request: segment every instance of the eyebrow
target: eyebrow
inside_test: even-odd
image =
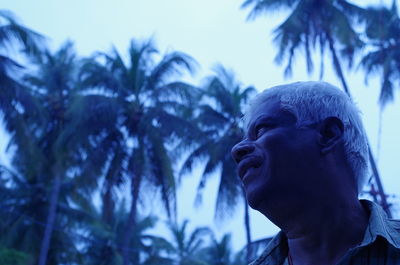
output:
[[[262,115],[258,117],[251,125],[253,127],[259,125],[260,123],[271,122],[275,122],[280,120],[276,117],[274,116],[270,116]]]
[[[253,131],[255,127],[257,127],[259,124],[271,122],[276,122],[280,120],[277,117],[273,116],[262,115],[258,117],[257,117],[255,121],[249,124],[248,128],[247,129],[246,135],[248,136],[249,134],[249,132]]]

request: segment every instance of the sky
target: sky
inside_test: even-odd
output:
[[[67,1],[55,0],[2,0],[2,8],[10,10],[17,16],[22,23],[47,37],[53,50],[67,40],[72,40],[79,55],[88,56],[97,51],[109,51],[113,45],[124,55],[130,40],[152,38],[162,54],[176,50],[184,52],[194,57],[201,67],[196,75],[188,79],[195,83],[208,74],[216,63],[220,63],[234,71],[237,77],[245,86],[252,85],[260,91],[271,86],[298,81],[318,80],[318,71],[313,75],[307,75],[304,61],[300,55],[295,62],[293,77],[285,79],[283,75],[284,67],[273,64],[276,48],[272,40],[272,31],[285,17],[285,13],[269,14],[254,21],[246,21],[248,10],[239,9],[243,0],[204,0],[200,1],[188,0],[72,0]],[[394,196],[400,196],[398,173],[400,169],[398,158],[400,127],[399,119],[400,111],[397,92],[395,101],[384,110],[382,122],[382,133],[379,156],[377,150],[378,140],[379,108],[377,102],[380,86],[378,77],[372,77],[365,85],[363,71],[344,71],[352,94],[363,115],[363,121],[373,150],[376,157],[383,184],[386,192]],[[218,180],[215,176],[210,178],[203,197],[203,205],[198,208],[193,208],[194,196],[201,169],[200,167],[192,174],[184,177],[178,191],[178,215],[180,220],[190,219],[190,229],[199,226],[211,226],[219,236],[227,232],[233,233],[233,247],[237,250],[245,245],[245,234],[243,222],[243,207],[237,207],[234,215],[226,217],[223,222],[215,223],[213,216]],[[263,216],[252,209],[251,216],[252,239],[258,239],[273,235],[279,230]],[[331,70],[327,69],[323,80],[341,88],[340,82]],[[143,212],[158,213],[158,204],[149,202]],[[4,148],[7,141],[7,135],[1,132],[0,147]],[[166,234],[166,229],[161,223],[153,233]],[[0,153],[0,162],[8,160],[5,154]],[[387,1],[369,0],[362,3],[379,3]],[[330,68],[330,59],[326,58],[326,68]],[[400,204],[398,197],[391,200],[395,200]],[[395,216],[400,217],[397,211]]]

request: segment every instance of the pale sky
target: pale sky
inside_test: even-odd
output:
[[[283,77],[283,66],[274,65],[273,59],[276,53],[276,49],[272,42],[271,31],[285,18],[285,14],[272,14],[254,21],[246,22],[247,10],[240,10],[241,0],[205,0],[201,1],[187,0],[71,0],[67,1],[55,0],[2,0],[2,8],[11,10],[27,26],[47,36],[53,48],[57,48],[63,42],[68,39],[74,41],[79,55],[87,56],[96,51],[109,51],[112,45],[116,46],[122,54],[126,53],[127,47],[131,38],[153,38],[162,53],[174,50],[185,52],[194,57],[199,63],[201,68],[198,74],[192,80],[196,82],[210,72],[211,67],[216,63],[220,63],[236,72],[239,80],[245,85],[253,85],[259,90],[283,83],[318,79],[318,61],[316,61],[316,75],[307,76],[303,58],[299,56],[293,69],[294,76],[286,81]],[[218,179],[210,178],[203,201],[203,206],[197,209],[193,209],[194,196],[199,177],[198,169],[193,175],[185,177],[178,194],[178,211],[179,219],[190,218],[190,228],[202,225],[212,226],[218,236],[230,231],[233,235],[234,249],[241,249],[245,243],[245,234],[243,222],[243,207],[238,207],[235,215],[220,224],[213,224],[214,203]],[[400,112],[398,96],[396,92],[396,101],[385,109],[383,120],[383,128],[380,153],[378,164],[385,190],[390,195],[400,196],[398,172],[400,167],[398,156],[400,128],[399,122]],[[373,149],[376,155],[379,110],[377,102],[380,87],[378,77],[370,78],[368,86],[365,85],[363,72],[346,72],[346,77],[353,96],[363,114],[363,121]],[[251,217],[252,239],[257,239],[275,234],[279,230],[258,212],[252,210]],[[330,62],[328,58],[325,65],[326,69],[324,80],[341,88],[340,82],[330,70]],[[158,205],[152,203],[146,208],[147,212],[159,213]],[[165,234],[165,228],[160,224],[155,233]],[[361,1],[363,2],[378,3],[383,1]],[[400,204],[400,199],[394,200]],[[398,212],[394,215],[400,217]]]

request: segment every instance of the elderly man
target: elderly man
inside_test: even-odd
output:
[[[368,153],[366,136],[357,109],[348,96],[332,85],[322,82],[300,82],[292,84],[274,87],[264,91],[253,100],[244,118],[246,131],[244,139],[232,149],[232,155],[238,166],[238,173],[243,183],[249,205],[263,214],[281,229],[277,236],[272,240],[264,252],[252,265],[275,265],[286,264],[290,265],[379,264],[400,264],[400,222],[388,219],[385,213],[378,205],[366,200],[358,200],[358,195],[362,188],[367,176],[368,166]]]

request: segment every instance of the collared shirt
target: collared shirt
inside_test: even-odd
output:
[[[361,200],[361,202],[370,212],[369,223],[365,232],[364,237],[361,243],[348,251],[337,265],[400,265],[400,221],[388,219],[387,215],[381,207],[374,203],[366,200]],[[288,248],[287,239],[284,233],[281,231],[271,240],[263,254],[249,265],[288,265],[287,254],[288,256]]]

